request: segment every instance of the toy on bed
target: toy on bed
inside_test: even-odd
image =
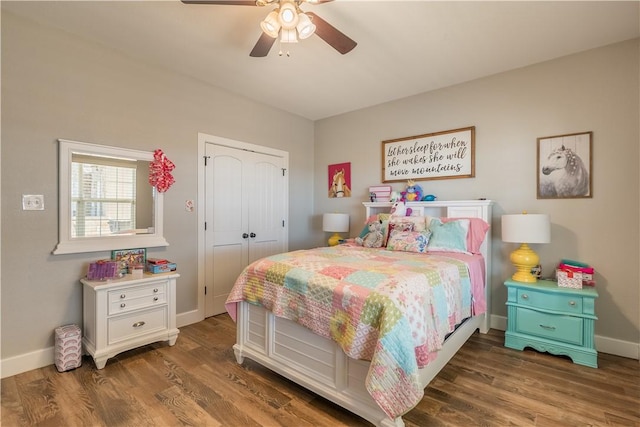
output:
[[[395,190],[391,192],[389,201],[393,203],[398,201],[402,200],[402,196],[401,192]]]
[[[413,180],[408,180],[407,187],[405,191],[401,192],[402,200],[409,201],[421,201],[422,195],[423,195],[423,191],[420,185],[416,184]]]
[[[360,245],[364,247],[371,248],[378,248],[382,247],[384,237],[382,227],[382,221],[374,221],[368,225],[368,232],[363,238],[357,237],[355,238],[355,242]]]
[[[395,217],[400,217],[411,216],[412,210],[411,208],[407,207],[406,202],[407,201],[396,201],[392,206],[390,212],[390,216]]]

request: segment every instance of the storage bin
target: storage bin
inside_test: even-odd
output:
[[[72,324],[70,325],[61,326],[55,329],[55,364],[58,371],[62,372],[74,369],[80,367],[82,362],[81,354],[82,338],[81,329],[76,325]]]
[[[559,287],[563,287],[581,289],[583,284],[583,275],[581,272],[569,271],[558,269],[556,271],[557,282]]]

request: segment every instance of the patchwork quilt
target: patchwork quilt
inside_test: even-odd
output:
[[[320,336],[334,340],[349,357],[371,361],[365,384],[368,391],[384,412],[393,419],[413,408],[423,396],[424,392],[418,379],[418,369],[428,364],[435,356],[447,335],[464,319],[473,314],[472,299],[483,298],[483,292],[473,296],[468,266],[457,253],[453,258],[444,253],[432,254],[401,252],[345,245],[278,254],[259,260],[246,267],[237,280],[227,300],[227,309],[235,321],[236,302],[244,301],[264,307],[280,317],[292,320],[308,328]]]

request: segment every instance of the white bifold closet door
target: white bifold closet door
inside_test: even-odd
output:
[[[288,182],[287,159],[280,156],[207,143],[206,148],[207,163],[206,170],[206,235],[205,284],[206,288],[205,309],[206,317],[226,312],[225,301],[235,281],[244,268],[250,263],[261,258],[286,251],[288,245],[284,238],[287,236],[286,209],[288,205]]]

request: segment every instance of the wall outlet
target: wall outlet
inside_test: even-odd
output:
[[[22,210],[44,210],[44,195],[22,195]]]

